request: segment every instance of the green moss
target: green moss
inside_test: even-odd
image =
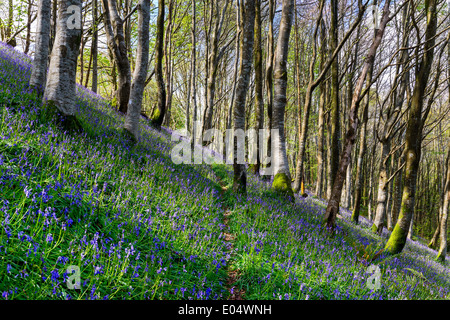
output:
[[[116,109],[117,107],[117,97],[114,96],[114,97],[111,101],[110,103],[113,108]]]
[[[377,227],[375,223],[374,223],[371,228],[371,231],[374,233],[378,233],[379,228]]]
[[[386,251],[391,254],[395,254],[400,253],[405,245],[407,237],[408,231],[409,230],[404,230],[397,224],[394,229],[385,247]]]
[[[293,198],[294,196],[290,181],[285,173],[279,173],[275,175],[274,180],[272,186],[273,189],[278,193],[289,196]]]
[[[63,129],[72,132],[79,132],[83,131],[83,127],[81,123],[75,115],[65,115],[60,112],[53,100],[48,100],[42,107],[40,116],[40,120],[43,122],[53,121],[58,124],[62,126]]]
[[[157,122],[159,120],[160,114],[160,110],[157,108],[156,107],[153,113],[152,120],[152,122]]]
[[[359,213],[357,213],[354,209],[352,213],[351,220],[356,224],[360,223],[359,222]]]

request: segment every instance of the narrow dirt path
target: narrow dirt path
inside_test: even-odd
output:
[[[235,284],[239,278],[239,270],[230,270],[229,259],[227,261],[227,275],[226,286],[230,294],[229,300],[244,300],[245,291],[238,288]],[[227,243],[227,251],[231,253],[234,251],[234,246],[235,236],[231,233],[229,224],[232,217],[232,211],[225,205],[223,213],[223,222],[225,227],[222,233],[223,237]],[[227,190],[227,188],[222,180],[218,179],[218,181],[221,186],[221,198]]]

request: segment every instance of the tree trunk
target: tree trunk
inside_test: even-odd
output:
[[[92,49],[92,91],[96,93],[97,93],[98,87],[98,27],[97,23],[98,11],[98,0],[93,0],[93,26]]]
[[[340,111],[339,100],[339,62],[337,56],[331,67],[331,132],[329,133],[331,136],[331,148],[330,152],[331,170],[329,177],[331,180],[328,182],[330,186],[334,186],[334,181],[338,170],[339,162],[340,142],[339,144],[340,126],[340,119],[339,115]],[[330,32],[331,36],[330,40],[330,49],[332,53],[337,48],[338,42],[338,0],[331,0],[331,21]]]
[[[286,96],[287,84],[287,61],[289,45],[289,39],[293,20],[294,8],[294,0],[282,0],[282,12],[279,33],[275,55],[274,72],[274,94],[273,109],[272,128],[276,133],[272,138],[273,147],[272,149],[273,153],[272,162],[274,169],[274,178],[272,187],[277,191],[293,197],[293,193],[291,185],[291,175],[289,169],[286,148],[284,129],[284,117],[287,100]]]
[[[150,0],[140,0],[138,7],[139,16],[138,19],[138,44],[136,58],[136,65],[133,77],[133,82],[131,88],[130,99],[128,107],[128,111],[126,115],[124,128],[133,136],[137,142],[139,139],[139,120],[141,111],[143,94],[147,75],[149,55],[149,32],[150,10]]]
[[[157,81],[158,93],[158,100],[157,109],[154,114],[152,118],[152,122],[157,128],[161,127],[165,115],[166,99],[166,93],[164,81],[163,77],[162,62],[163,57],[164,35],[164,25],[165,7],[164,0],[158,0],[158,15],[157,20],[156,41],[156,45],[155,49],[156,53],[155,58],[155,76]]]
[[[191,58],[191,62],[192,66],[191,70],[191,95],[193,111],[193,122],[192,131],[191,146],[193,152],[194,150],[195,144],[197,140],[197,112],[196,89],[196,46],[192,45]],[[192,0],[191,5],[192,15],[192,19],[191,34],[192,44],[196,43],[196,9],[195,0]]]
[[[262,41],[261,32],[262,28],[261,21],[261,0],[255,0],[255,41],[254,45],[255,67],[255,102],[256,114],[255,129],[257,133],[258,131],[264,127],[264,112],[263,89],[263,79],[262,56],[262,47],[261,43]],[[260,149],[262,148],[262,142],[258,135],[257,137],[256,144],[256,163],[253,167],[254,174],[259,175],[260,168],[261,164]]]
[[[267,127],[271,129],[272,127],[273,96],[273,71],[274,49],[274,43],[273,26],[274,14],[275,0],[269,0],[268,8],[269,12],[269,23],[267,39],[267,50],[266,63],[265,76],[267,100],[267,110],[268,120]],[[269,132],[267,146],[267,157],[273,158],[271,136],[270,129]],[[270,161],[263,161],[266,162],[266,166],[270,165]]]
[[[81,40],[82,32],[81,28],[76,27],[72,28],[69,27],[68,18],[72,16],[72,12],[67,9],[71,6],[79,7],[81,13],[82,4],[82,0],[76,0],[64,1],[60,0],[58,16],[56,37],[52,52],[47,81],[43,99],[51,112],[55,112],[63,116],[63,125],[73,128],[78,129],[79,125],[75,117],[76,76],[77,60]]]
[[[32,71],[30,81],[30,87],[35,90],[36,90],[41,94],[45,91],[45,87],[47,71],[50,30],[51,8],[51,0],[41,0],[38,7],[37,30],[35,44],[35,54],[32,66]]]
[[[448,216],[450,200],[450,136],[449,138],[447,156],[446,171],[447,171],[443,202],[441,219],[440,228],[440,246],[438,254],[437,259],[444,261],[446,256],[447,248],[447,232]]]
[[[117,8],[117,0],[103,0],[104,18],[104,22],[108,46],[113,54],[113,55],[119,75],[119,82],[118,89],[116,93],[116,103],[119,111],[126,114],[130,95],[131,85],[131,71],[123,28],[123,21],[120,17]]]
[[[385,227],[386,207],[387,203],[388,181],[389,177],[388,168],[388,157],[390,150],[390,139],[383,139],[381,142],[381,149],[382,147],[380,169],[378,187],[377,203],[374,223],[372,226],[372,231],[381,235],[384,225]]]
[[[248,87],[250,81],[251,69],[252,68],[255,21],[255,0],[246,0],[245,7],[241,6],[242,9],[241,14],[243,25],[243,31],[241,43],[241,52],[238,85],[237,83],[236,98],[234,108],[234,133],[238,130],[245,130],[245,115],[246,99]],[[245,193],[246,191],[246,171],[245,164],[237,160],[239,159],[238,153],[243,151],[238,149],[237,137],[233,137],[234,158],[233,163],[234,175],[233,190]]]
[[[405,183],[403,189],[402,202],[399,217],[394,229],[385,247],[386,251],[392,254],[401,252],[405,244],[413,216],[417,174],[419,167],[421,152],[422,133],[423,125],[425,120],[422,116],[422,111],[424,100],[424,95],[433,61],[435,38],[437,26],[436,0],[425,0],[425,10],[427,18],[427,24],[425,34],[425,42],[422,60],[419,65],[412,98],[406,132],[405,141],[405,148],[404,152],[406,161],[405,168]]]

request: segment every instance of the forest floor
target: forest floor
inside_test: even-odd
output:
[[[104,98],[80,86],[77,90],[77,115],[83,126],[83,133],[67,132],[43,113],[40,99],[27,88],[31,71],[30,58],[0,42],[0,299],[309,299],[450,299],[450,271],[448,261],[443,264],[435,261],[436,252],[415,241],[408,241],[403,252],[394,256],[376,255],[386,242],[386,235],[379,236],[369,232],[370,223],[363,218],[358,226],[351,224],[344,209],[334,234],[330,235],[321,225],[324,203],[313,197],[299,198],[293,203],[271,191],[271,182],[248,174],[247,195],[233,194],[232,189],[232,167],[224,164],[174,164],[170,154],[176,144],[170,130],[157,131],[141,118],[141,138],[137,144],[132,144],[122,132],[124,116],[112,110]],[[380,288],[374,288],[367,284],[372,276],[367,269],[373,264],[379,267]],[[72,289],[66,283],[78,278],[81,282],[81,289]],[[79,273],[69,275],[70,268],[79,268]]]

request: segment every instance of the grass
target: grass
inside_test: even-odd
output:
[[[319,198],[298,198],[294,204],[271,191],[271,180],[262,180],[249,174],[247,195],[236,195],[231,190],[233,169],[226,165],[176,165],[171,161],[170,152],[174,145],[167,130],[156,131],[141,118],[141,137],[137,144],[130,143],[122,133],[123,115],[114,112],[103,98],[82,87],[77,87],[77,115],[83,127],[81,134],[67,132],[55,122],[50,121],[41,111],[41,101],[27,88],[30,71],[30,58],[0,43],[0,299],[226,299],[231,296],[226,284],[230,271],[238,274],[235,286],[243,290],[245,299],[440,299],[449,298],[450,283],[448,266],[434,262],[435,252],[409,241],[404,253],[391,257],[376,254],[386,238],[371,234],[366,224],[354,225],[344,219],[339,221],[337,231],[330,237],[320,225],[324,208]],[[369,275],[365,272],[370,264],[377,264],[381,271],[381,290],[370,290],[366,284]],[[79,266],[81,273],[81,290],[69,290],[66,284],[68,266]],[[234,235],[233,250],[229,250],[223,234],[225,208],[231,211],[227,230]]]

